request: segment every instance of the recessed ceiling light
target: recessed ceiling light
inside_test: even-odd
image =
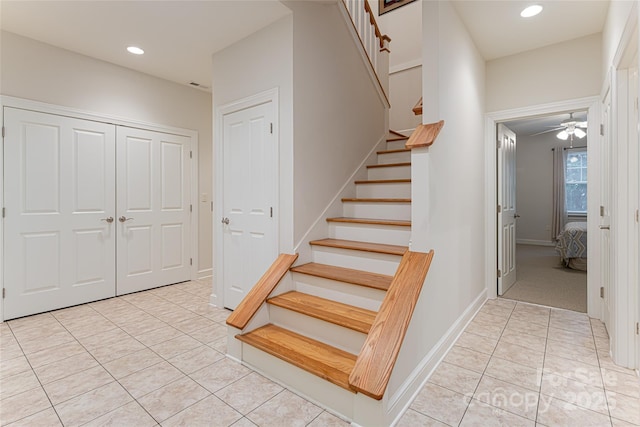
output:
[[[140,55],[144,54],[144,50],[138,47],[134,46],[129,46],[128,48],[127,46],[127,51],[131,53],[136,55]]]
[[[527,18],[532,17],[537,15],[542,11],[543,7],[540,5],[531,5],[524,9],[520,14],[521,17]]]

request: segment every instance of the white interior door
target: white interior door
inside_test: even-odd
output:
[[[517,216],[516,209],[516,134],[502,124],[498,124],[498,205],[497,221],[498,225],[498,268],[499,272],[498,279],[498,295],[502,295],[516,282],[516,220]]]
[[[190,138],[181,136],[118,126],[117,133],[117,211],[117,292],[120,295],[183,281],[190,280],[190,213],[192,209],[190,198]]]
[[[612,297],[610,298],[611,291],[610,287],[611,283],[611,235],[610,231],[611,219],[611,188],[612,183],[611,174],[611,163],[612,159],[611,150],[611,94],[609,90],[603,100],[602,110],[602,123],[604,127],[603,135],[601,135],[600,154],[600,199],[599,236],[598,241],[600,248],[600,285],[602,289],[601,294],[603,301],[602,319],[608,329],[610,337],[612,335],[611,308]]]
[[[4,285],[7,293],[4,302],[4,319],[9,319],[110,297],[115,295],[115,153],[115,126],[107,124],[5,107],[4,118],[6,133],[4,143],[5,173],[5,188]]]
[[[273,210],[274,206],[277,165],[275,153],[275,140],[272,133],[272,101],[228,114],[223,117],[223,156],[224,160],[223,183],[223,270],[224,306],[233,310],[277,257],[276,221]]]

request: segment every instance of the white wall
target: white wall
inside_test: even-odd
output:
[[[602,81],[602,38],[600,33],[490,61],[486,65],[486,112],[499,111],[597,95],[600,93]]]
[[[212,193],[211,178],[211,94],[154,77],[10,33],[2,32],[1,40],[0,93],[6,95],[134,120],[195,130],[199,136],[199,175],[198,180],[199,192],[208,194],[206,202],[195,201],[199,210],[198,241],[199,255],[197,268],[201,271],[211,269],[212,260],[211,219],[210,202]]]
[[[293,1],[284,3],[293,10],[294,48],[294,200],[294,239],[299,242],[371,150],[385,135],[386,116],[384,104],[378,96],[373,82],[368,76],[365,66],[336,3],[318,3]]]
[[[393,10],[382,15],[378,14],[378,0],[370,0],[369,3],[382,33],[387,35],[392,39],[391,43],[390,68],[392,71],[418,65],[422,63],[422,53],[421,49],[422,31],[422,23],[421,6],[422,0],[418,0],[401,7]]]
[[[605,24],[602,35],[602,51],[601,72],[602,77],[601,82],[606,76],[611,66],[622,37],[626,22],[629,18],[633,6],[636,1],[622,0],[614,0],[609,3],[609,8]]]
[[[423,78],[436,80],[423,85],[424,107],[434,109],[434,116],[445,121],[444,127],[434,144],[428,151],[429,182],[420,183],[429,197],[426,219],[429,225],[428,246],[434,249],[435,255],[394,371],[394,378],[401,379],[420,363],[473,304],[484,297],[485,286],[484,279],[485,270],[483,253],[485,249],[484,185],[484,165],[483,120],[485,100],[485,62],[451,4],[447,1],[423,3],[424,44],[425,48],[424,57],[437,58],[438,72],[433,74],[423,67]],[[399,384],[393,381],[389,389],[397,388]],[[434,93],[429,92],[429,88],[440,88]]]
[[[389,77],[389,95],[391,107],[389,113],[389,128],[396,131],[405,131],[405,134],[410,135],[406,131],[414,128],[422,123],[422,119],[421,115],[416,116],[412,110],[422,95],[422,66],[417,66],[391,73]]]
[[[517,135],[516,166],[516,186],[517,190],[516,199],[517,212],[520,216],[517,222],[516,236],[517,240],[523,240],[533,243],[552,243],[551,230],[553,195],[553,163],[552,148],[562,149],[564,147],[569,147],[569,142],[560,140],[555,136],[556,132],[552,132],[536,136]],[[573,145],[575,146],[586,146],[586,138]]]

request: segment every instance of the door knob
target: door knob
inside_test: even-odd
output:
[[[610,226],[606,225],[602,225],[598,227],[601,229],[606,230],[610,230]]]
[[[119,221],[122,223],[127,222],[125,221],[133,220],[133,218],[128,218],[124,216],[120,216],[122,217],[119,217]]]
[[[113,217],[109,217],[100,219],[102,221],[106,221],[107,223],[111,223],[115,220],[114,219]]]
[[[519,218],[520,216],[521,215],[515,214],[514,213],[514,218]]]
[[[222,224],[229,225],[230,221],[229,218],[226,217],[221,220]]]

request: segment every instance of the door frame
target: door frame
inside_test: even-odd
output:
[[[569,100],[493,112],[485,114],[485,238],[486,245],[485,252],[485,285],[488,299],[497,298],[497,271],[496,267],[497,253],[497,223],[496,219],[497,197],[497,160],[496,156],[497,124],[505,121],[528,118],[561,112],[577,110],[588,110],[589,124],[587,130],[588,140],[597,141],[599,137],[599,127],[596,123],[600,118],[599,96]],[[599,259],[599,254],[595,244],[588,243],[587,302],[587,312],[590,317],[600,318],[601,308],[598,288],[596,279],[599,274],[599,268],[596,264]],[[598,170],[592,166],[599,157],[595,151],[596,144],[588,144],[588,154],[589,162],[588,179],[590,183],[588,187],[588,235],[595,236],[598,230],[598,225],[594,219],[598,218],[597,195],[599,191],[598,185],[590,185],[596,181]],[[593,120],[594,116],[599,119]]]
[[[190,247],[191,257],[194,261],[190,267],[190,279],[195,281],[198,277],[198,199],[198,131],[132,119],[78,109],[5,95],[0,95],[0,122],[4,128],[4,107],[9,107],[26,110],[99,122],[165,133],[180,135],[190,138],[190,150],[192,154],[191,169],[191,178],[190,200],[194,208],[191,215],[191,231],[190,235],[191,243]],[[3,152],[3,145],[0,149],[0,207],[4,207],[4,163]],[[4,255],[2,251],[4,244],[4,235],[3,230],[4,222],[0,217],[0,272],[4,272]],[[4,302],[0,301],[0,322],[4,322]],[[4,274],[0,274],[0,288],[4,289]],[[1,142],[4,144],[4,137]]]
[[[223,282],[224,272],[223,251],[224,241],[221,221],[224,215],[224,208],[223,204],[224,196],[224,159],[223,152],[224,142],[223,138],[224,132],[223,120],[226,115],[267,103],[272,103],[274,150],[273,157],[276,168],[274,172],[274,187],[273,191],[274,197],[273,205],[275,209],[274,218],[274,230],[275,246],[279,251],[280,235],[280,226],[279,221],[281,217],[279,210],[280,202],[280,177],[278,172],[280,144],[279,125],[279,91],[277,87],[229,103],[218,107],[215,112],[214,125],[214,146],[212,151],[214,172],[213,174],[214,204],[212,223],[213,235],[213,293],[209,302],[214,306],[224,308],[224,286]]]

